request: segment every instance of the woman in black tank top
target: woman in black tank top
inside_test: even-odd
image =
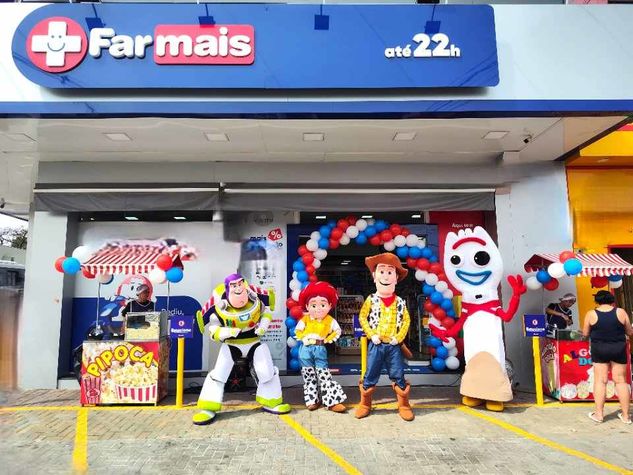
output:
[[[595,411],[589,414],[590,418],[596,422],[602,422],[608,376],[610,369],[622,410],[617,416],[625,423],[630,424],[630,389],[626,374],[628,353],[627,336],[633,336],[633,330],[629,318],[625,311],[614,306],[615,298],[610,292],[602,290],[595,294],[595,302],[599,305],[596,309],[588,312],[585,318],[583,326],[583,335],[591,338],[591,354],[594,371],[594,398],[596,406]]]

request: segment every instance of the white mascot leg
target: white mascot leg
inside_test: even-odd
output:
[[[265,411],[277,414],[284,414],[290,412],[290,406],[283,403],[280,378],[278,369],[273,364],[272,358],[269,348],[265,343],[261,343],[255,350],[253,356],[253,365],[258,381],[256,399],[262,406]]]
[[[198,401],[197,406],[200,411],[193,416],[193,422],[197,425],[203,425],[210,424],[214,418],[216,413],[221,410],[224,392],[224,388],[234,364],[234,362],[228,344],[222,344],[219,353],[216,363],[212,371],[210,371],[205,379]]]

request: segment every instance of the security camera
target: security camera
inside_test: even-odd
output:
[[[525,137],[524,135],[523,141],[525,144],[529,144],[532,140],[534,138],[530,135],[526,135]]]
[[[0,198],[0,209],[4,209],[6,204],[6,202],[4,198]]]

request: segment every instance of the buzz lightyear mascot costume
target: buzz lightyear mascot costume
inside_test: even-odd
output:
[[[247,358],[257,382],[256,400],[260,403],[265,411],[276,414],[284,414],[290,412],[290,406],[283,403],[278,367],[274,367],[269,347],[259,339],[266,332],[272,317],[265,309],[274,309],[274,293],[254,286],[250,286],[240,274],[232,274],[227,277],[224,282],[216,287],[212,296],[197,314],[198,325],[204,334],[204,328],[208,323],[210,337],[221,345],[215,366],[206,377],[197,405],[200,411],[193,416],[193,424],[204,425],[211,423],[222,406],[225,385],[237,358]]]

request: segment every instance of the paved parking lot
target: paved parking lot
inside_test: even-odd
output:
[[[183,473],[297,474],[332,473],[392,473],[439,474],[452,473],[521,474],[564,473],[585,474],[608,473],[633,473],[633,429],[615,418],[616,406],[609,406],[610,417],[601,426],[590,422],[586,415],[590,408],[587,404],[561,404],[550,402],[544,407],[533,406],[526,394],[500,414],[459,406],[457,390],[453,388],[414,388],[412,401],[415,405],[416,421],[407,424],[397,416],[392,396],[387,388],[380,388],[375,413],[367,419],[357,421],[351,412],[343,415],[320,410],[311,413],[300,405],[300,389],[295,388],[285,391],[295,408],[290,415],[280,417],[261,412],[248,393],[229,394],[228,407],[211,426],[202,427],[191,425],[192,406],[176,409],[169,398],[160,407],[80,408],[77,391],[33,391],[4,395],[5,402],[0,411],[0,473],[17,474],[50,473]],[[354,388],[347,388],[352,404],[359,398]]]

